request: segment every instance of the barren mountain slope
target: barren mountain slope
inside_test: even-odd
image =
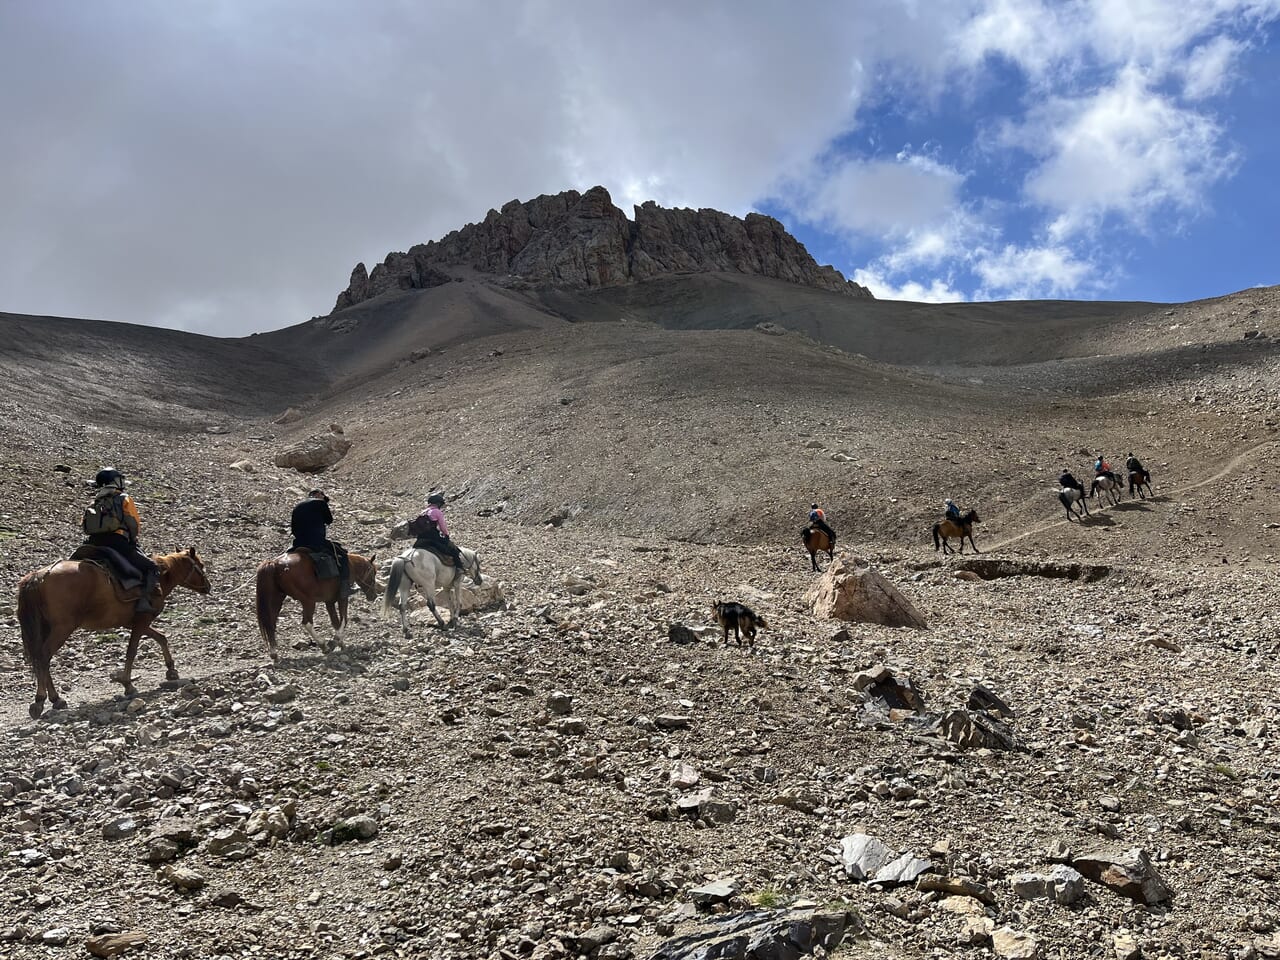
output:
[[[572,323],[531,308],[527,293],[468,287],[466,279],[289,332],[229,345],[132,330],[127,345],[161,387],[131,411],[158,411],[152,424],[82,416],[64,389],[91,398],[117,382],[91,355],[118,329],[90,327],[63,365],[45,326],[24,325],[24,360],[3,354],[11,384],[0,441],[0,579],[7,583],[72,549],[87,476],[109,461],[131,473],[151,549],[200,548],[216,590],[208,599],[181,592],[162,620],[188,687],[160,690],[158,656],[143,643],[139,700],[117,700],[118,635],[77,635],[53,664],[72,709],[28,721],[32,689],[10,600],[0,610],[0,898],[11,906],[0,927],[7,957],[83,957],[88,936],[115,928],[145,930],[149,956],[642,958],[712,914],[806,901],[859,914],[866,935],[835,956],[988,956],[994,927],[1037,941],[1039,956],[1111,957],[1131,941],[1143,956],[1240,958],[1274,950],[1278,711],[1273,697],[1280,553],[1279,317],[1271,290],[1098,321],[1077,341],[1072,326],[1010,327],[988,366],[891,367],[788,332],[668,329],[642,322]],[[316,481],[332,494],[338,540],[387,557],[386,530],[443,486],[455,531],[507,594],[507,607],[469,616],[453,635],[427,628],[419,613],[408,641],[358,598],[345,651],[325,655],[307,642],[286,606],[281,664],[267,662],[253,616],[253,567],[286,545],[289,504]],[[838,555],[867,558],[925,614],[926,633],[818,620],[801,598],[814,579],[795,533],[815,496],[842,534]],[[1071,906],[1016,893],[1014,876],[1100,845],[1148,850],[1173,902],[1143,907],[1091,881]],[[976,542],[996,559],[1115,567],[1096,583],[1023,575],[970,583],[934,554],[927,532],[946,494],[980,510]],[[1063,464],[1082,474],[1098,449],[1117,459],[1133,448],[1154,472],[1155,494],[1068,525],[1050,487]],[[987,900],[851,882],[840,865],[839,839],[862,831],[915,856]],[[335,421],[354,443],[350,455],[318,479],[273,467],[274,451]],[[941,721],[991,722],[994,715],[964,709],[979,682],[1009,704],[1012,750],[956,743]],[[753,649],[723,648],[706,610],[715,599],[743,600],[769,621]],[[882,663],[923,692],[923,710],[890,712],[858,673]],[[711,878],[734,881],[724,906],[696,908],[693,891]],[[1198,317],[1187,344],[1156,320],[1169,310]],[[269,419],[311,393],[324,393],[288,428]],[[669,623],[700,628],[694,643],[670,642]],[[1057,329],[1063,361],[1036,342]],[[1243,340],[1241,316],[1272,336]],[[324,362],[294,374],[276,358]]]

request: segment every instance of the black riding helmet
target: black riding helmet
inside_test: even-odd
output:
[[[126,477],[119,471],[113,468],[104,468],[95,475],[94,481],[95,487],[102,487],[113,486],[119,488],[123,488]]]
[[[440,507],[445,506],[445,497],[439,493],[432,493],[427,499],[428,504]]]

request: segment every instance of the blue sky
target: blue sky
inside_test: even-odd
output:
[[[1280,281],[1274,238],[1279,217],[1280,0],[813,0],[784,5],[758,0],[653,1],[642,8],[617,0],[572,5],[555,0],[377,0],[356,8],[336,0],[99,0],[0,4],[0,107],[7,119],[0,174],[9,190],[0,229],[0,310],[125,320],[228,335],[278,327],[329,311],[352,266],[442,235],[513,199],[603,183],[623,209],[640,202],[771,213],[789,226],[814,254],[883,297],[940,300],[1046,297],[1182,301]]]

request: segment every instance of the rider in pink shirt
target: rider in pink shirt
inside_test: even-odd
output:
[[[410,523],[410,532],[415,534],[417,538],[414,543],[414,548],[431,550],[444,556],[451,558],[456,568],[461,571],[464,565],[460,550],[450,537],[444,514],[445,499],[442,494],[436,493],[428,497],[428,505],[425,511]]]

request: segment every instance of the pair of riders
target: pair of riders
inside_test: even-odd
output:
[[[1115,482],[1120,482],[1109,463],[1102,454],[1099,454],[1093,465],[1095,479],[1105,476]],[[1083,485],[1068,470],[1064,470],[1059,479],[1059,485],[1063,488],[1077,489],[1084,493]],[[1145,469],[1140,461],[1130,452],[1127,456],[1124,467],[1131,473],[1139,473],[1146,474]]]

